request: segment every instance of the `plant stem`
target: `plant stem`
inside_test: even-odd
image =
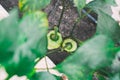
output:
[[[55,34],[55,38],[54,36],[55,40],[57,40],[58,37],[57,32],[58,34],[58,29],[56,25],[54,28]]]
[[[76,20],[73,27],[71,33],[70,31],[70,35],[71,37],[74,30],[75,29],[77,24],[81,19],[81,12],[82,10],[79,11],[77,8],[79,18],[77,19]]]
[[[72,34],[74,30],[75,29],[77,24],[80,20],[79,18],[77,21],[76,19],[76,22],[74,24],[69,36],[74,36]]]
[[[72,29],[70,33],[70,35],[71,37],[74,30],[75,29],[77,24],[79,23],[77,22],[81,22],[79,21],[84,18],[86,16],[87,16],[87,13],[88,15],[91,11],[92,10],[88,10],[86,13],[86,14],[82,15],[82,10],[79,11],[81,12],[78,11],[79,16],[78,20],[77,18]]]
[[[75,39],[77,42],[79,47],[80,46],[84,43],[84,42],[74,37],[72,38]]]
[[[47,70],[49,73],[49,70],[46,57],[45,55],[45,61]]]
[[[46,68],[35,68],[35,70],[46,70]],[[48,69],[52,69],[54,68],[50,68]]]
[[[47,54],[50,54],[61,50],[61,48],[59,48],[48,52]]]
[[[35,69],[34,69],[26,76],[30,79],[35,73]]]
[[[58,25],[58,29],[59,28],[62,20],[65,9],[66,5],[65,7],[65,0],[61,0],[63,1],[63,7],[60,17],[59,21],[57,27]]]
[[[77,9],[79,18],[80,20],[82,17],[82,8],[80,11],[78,10]]]

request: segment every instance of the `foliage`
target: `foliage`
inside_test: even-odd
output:
[[[98,16],[99,14],[98,18],[97,31],[96,33],[99,34],[103,34],[110,37],[111,38],[116,42],[119,42],[120,40],[120,34],[119,36],[120,32],[120,28],[118,23],[108,15],[103,12],[100,10],[99,11]],[[106,26],[107,26],[107,27],[106,28]]]
[[[79,11],[83,9],[81,8],[84,8],[86,4],[85,5],[86,1],[87,0],[73,0],[75,6],[76,6]]]
[[[95,0],[86,5],[86,7],[90,8],[96,12],[97,14],[99,11],[100,10],[107,14],[111,15],[112,14],[111,5],[112,3],[112,5],[116,5],[115,0]]]
[[[28,11],[32,12],[30,11],[34,11],[42,9],[46,7],[50,2],[50,0],[19,0],[19,6],[20,10],[24,12]]]
[[[36,73],[32,76],[31,80],[49,80],[47,79],[52,80],[57,80],[56,77],[51,74],[47,72],[38,72],[40,73]]]
[[[18,17],[16,15],[18,14],[17,11],[12,11],[12,12],[9,17],[5,19],[0,22],[1,37],[0,44],[0,54],[1,56],[0,61],[1,63],[5,68],[10,77],[16,74],[20,76],[25,75],[29,76],[33,71],[34,73],[35,59],[39,57],[41,57],[40,58],[44,56],[47,50],[47,36],[48,22],[46,14],[44,12],[40,11],[29,13],[29,14],[24,16],[21,20],[18,20]],[[29,68],[28,66],[29,64]]]
[[[110,51],[113,47],[114,48],[113,42],[107,37],[103,35],[99,35],[97,36],[96,36],[90,40],[84,43],[83,46],[79,47],[77,51],[71,56],[67,58],[64,62],[57,66],[57,69],[62,72],[68,75],[70,80],[80,80],[78,79],[86,80],[88,75],[87,76],[85,72],[87,72],[87,74],[89,74],[93,71],[100,68],[110,65],[111,62],[114,57],[114,52]],[[86,67],[89,68],[84,70],[84,68]],[[81,70],[82,65],[83,66],[86,66],[82,68]],[[71,72],[70,70],[72,70],[72,74]],[[89,69],[91,70],[89,72]],[[84,72],[81,72],[82,71]]]
[[[20,11],[24,12],[23,13],[23,15],[22,19],[18,18],[18,12],[17,10],[13,10],[11,11],[10,16],[5,19],[0,21],[0,63],[6,70],[9,75],[7,79],[9,80],[10,77],[16,74],[20,76],[26,75],[28,79],[33,80],[49,80],[60,80],[55,76],[53,75],[48,72],[42,72],[36,73],[34,67],[36,64],[35,60],[38,58],[42,59],[42,57],[46,56],[47,52],[48,44],[50,44],[48,40],[47,41],[48,25],[48,21],[46,13],[41,10],[46,7],[50,2],[50,0],[19,0],[19,5]],[[58,70],[59,72],[63,73],[67,76],[69,80],[92,80],[94,74],[97,73],[96,76],[99,80],[104,80],[106,76],[109,80],[119,80],[120,76],[119,71],[115,71],[115,69],[112,69],[111,65],[115,65],[113,64],[115,57],[118,61],[119,57],[118,54],[120,50],[120,47],[115,45],[120,42],[120,27],[116,21],[111,17],[109,13],[110,9],[109,9],[111,5],[115,5],[115,1],[113,0],[94,0],[86,5],[86,0],[72,0],[79,13],[80,13],[83,8],[85,7],[89,8],[94,11],[95,11],[98,16],[97,28],[96,33],[92,38],[86,41],[80,46],[79,46],[75,52],[71,55],[61,63],[57,65],[54,69]],[[108,68],[109,66],[112,70],[111,72],[107,71],[108,75],[113,74],[111,76],[107,76],[100,73],[99,72],[100,70],[104,68]],[[63,43],[61,39],[59,47]],[[62,39],[62,36],[59,37]],[[120,67],[116,67],[116,69],[118,68]]]

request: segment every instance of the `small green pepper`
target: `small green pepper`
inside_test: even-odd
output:
[[[62,47],[65,51],[70,52],[72,52],[76,50],[77,49],[77,45],[76,41],[73,40],[69,38],[67,39],[65,39],[62,45]]]
[[[47,36],[48,40],[48,48],[49,50],[54,49],[56,49],[60,47],[62,42],[62,35],[58,32],[56,32],[53,30],[49,32]]]

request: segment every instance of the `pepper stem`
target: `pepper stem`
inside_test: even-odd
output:
[[[58,34],[57,36],[58,29],[56,25],[54,28],[55,34],[54,39],[57,40],[58,38]]]

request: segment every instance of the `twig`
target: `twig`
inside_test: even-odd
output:
[[[35,70],[46,70],[46,68],[35,68]],[[50,69],[54,69],[52,68],[47,68]]]
[[[61,48],[57,48],[59,49],[55,49],[53,50],[48,52],[47,55],[53,53],[57,52],[61,50]]]
[[[49,73],[49,70],[46,57],[45,56],[45,61],[47,70]]]
[[[61,0],[63,1],[63,7],[60,17],[59,21],[57,27],[58,25],[58,29],[59,29],[63,16],[65,9],[65,0]]]
[[[75,29],[78,22],[80,22],[80,19],[76,20],[76,22],[74,24],[69,36],[72,36],[72,34],[74,30]]]
[[[80,20],[84,18],[84,17],[89,15],[90,17],[91,15],[88,14],[92,11],[90,9],[87,13],[84,9],[79,12],[78,10],[79,17],[78,20],[77,18],[72,29],[72,31],[71,31],[69,36],[72,36],[72,34],[74,30],[75,29],[77,24],[79,24],[77,23],[81,21]],[[81,13],[82,12],[84,13],[83,17]],[[93,18],[94,17],[92,17],[92,18]],[[94,18],[94,20],[95,20],[95,19]]]

